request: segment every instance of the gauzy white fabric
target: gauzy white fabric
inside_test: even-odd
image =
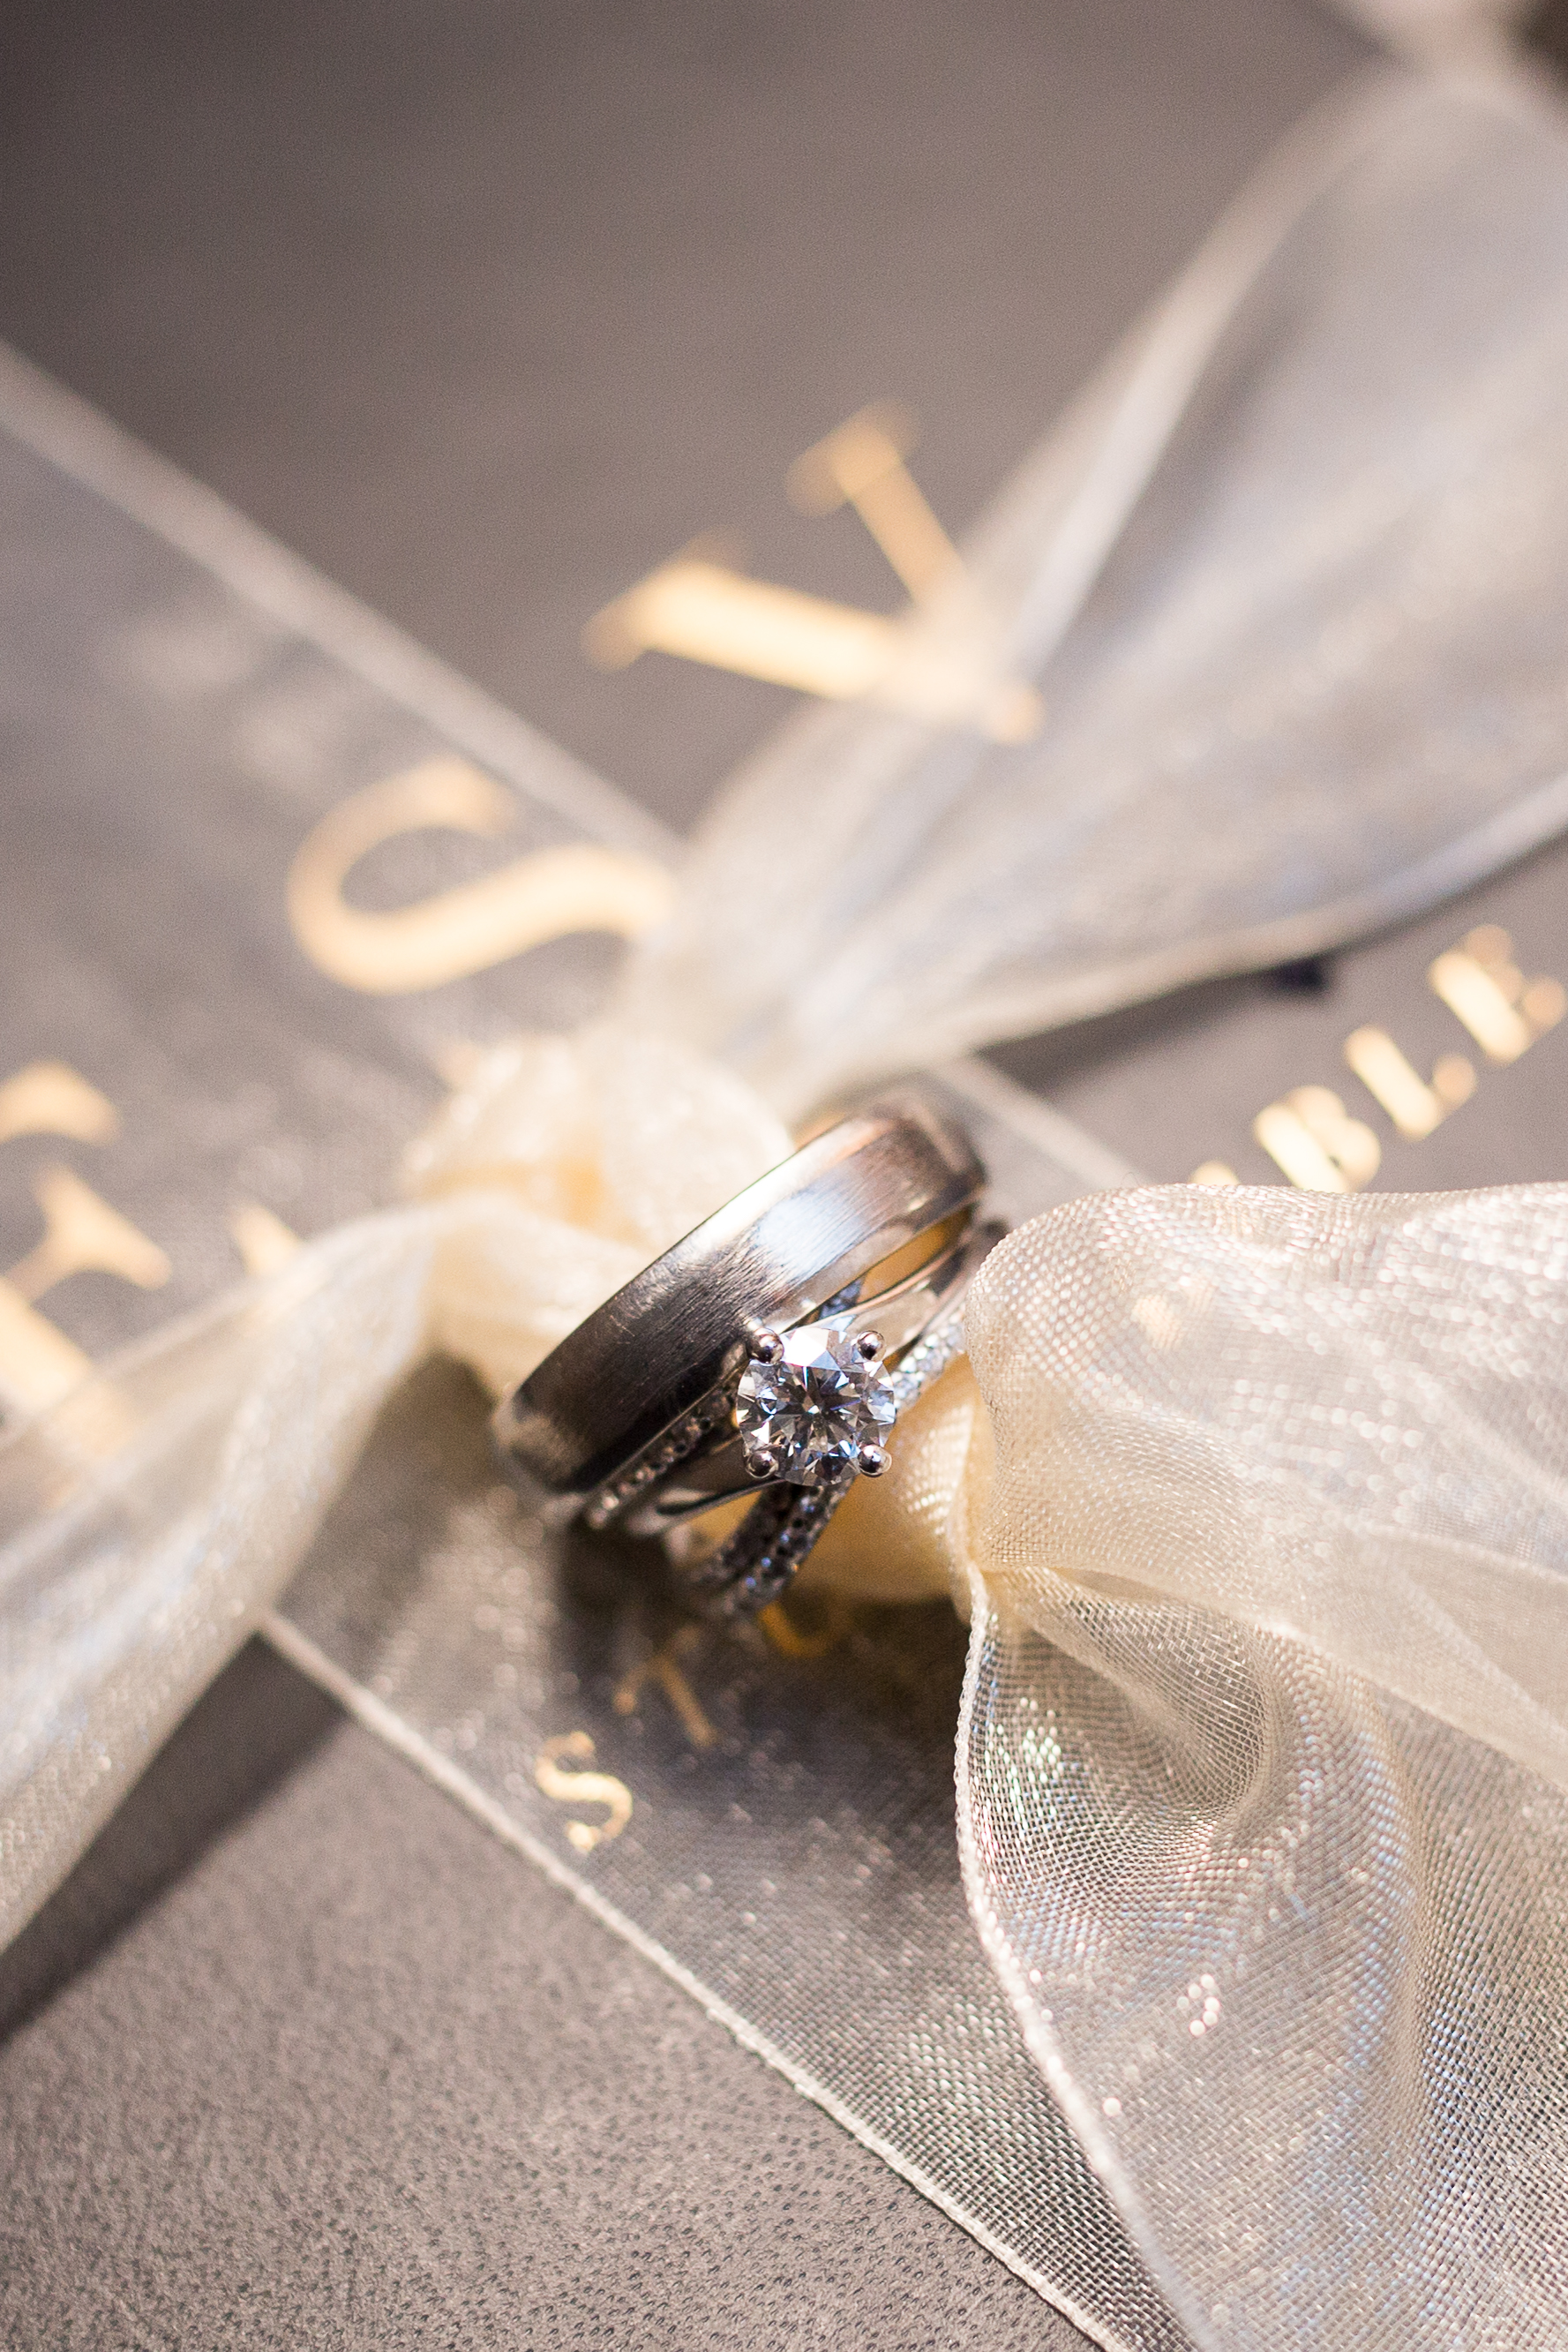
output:
[[[975,548],[971,583],[910,643],[1040,678],[1051,712],[1039,742],[1007,751],[864,711],[805,720],[726,794],[698,848],[671,929],[632,958],[614,1020],[574,1040],[529,1040],[488,1069],[414,1157],[415,1202],[309,1244],[283,1273],[124,1360],[0,1451],[0,1934],[27,1918],[169,1727],[287,1580],[391,1385],[432,1345],[452,1346],[497,1383],[516,1377],[626,1275],[784,1150],[783,1118],[859,1078],[1257,958],[1303,952],[1449,887],[1567,819],[1568,158],[1556,121],[1524,99],[1410,85],[1304,134],[1001,507]],[[886,1480],[887,1553],[922,1584],[934,1550],[970,1580],[974,1636],[960,1742],[961,1832],[974,1913],[1028,2037],[1176,2310],[1205,2346],[1555,2343],[1568,2249],[1559,2202],[1568,2030],[1563,1954],[1563,1280],[1568,1197],[1556,1189],[1422,1202],[1179,1192],[1108,1197],[1029,1227],[1000,1251],[970,1310],[976,1390],[950,1375],[902,1434],[921,1475]]]
[[[988,1406],[994,1454],[968,1513],[976,1605],[960,1748],[960,1829],[972,1910],[1035,2053],[1170,2301],[1203,2345],[1561,2345],[1568,2305],[1568,1186],[1350,1200],[1188,1187],[1100,1196],[1053,1213],[1007,1241],[983,1271],[967,1320],[971,1361]]]
[[[716,1051],[791,1113],[872,1076],[1104,1010],[1213,972],[1310,955],[1436,898],[1568,824],[1568,145],[1561,116],[1521,98],[1397,84],[1299,134],[1059,433],[1025,468],[967,551],[967,579],[911,633],[911,662],[967,644],[976,662],[1038,682],[1049,714],[1037,740],[1008,748],[861,709],[811,711],[745,765],[701,828],[675,919],[630,961],[621,996],[639,1018]]]
[[[779,1119],[724,1068],[659,1041],[592,1027],[573,1039],[528,1038],[496,1054],[409,1156],[409,1181],[423,1201],[355,1223],[307,1245],[272,1281],[246,1286],[190,1322],[107,1366],[101,1375],[0,1446],[0,1945],[10,1939],[64,1874],[123,1792],[290,1578],[392,1387],[435,1346],[465,1357],[497,1391],[524,1376],[591,1307],[790,1148]]]

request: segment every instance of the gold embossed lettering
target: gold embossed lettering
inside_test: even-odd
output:
[[[1568,992],[1550,976],[1526,981],[1514,961],[1512,939],[1500,927],[1487,924],[1469,932],[1458,949],[1441,954],[1429,968],[1428,980],[1434,991],[1467,1028],[1490,1061],[1503,1066],[1518,1059],[1545,1031],[1560,1022],[1568,1007]]]
[[[44,1061],[28,1065],[0,1085],[0,1143],[26,1135],[47,1134],[99,1145],[112,1140],[119,1132],[119,1116],[110,1100],[66,1064]]]
[[[258,1202],[240,1202],[230,1212],[226,1221],[228,1232],[237,1250],[246,1275],[254,1278],[268,1276],[288,1262],[302,1245],[299,1237],[270,1210]]]
[[[1012,681],[998,682],[982,665],[959,656],[911,660],[908,640],[898,622],[745,576],[702,555],[685,554],[662,566],[596,615],[584,632],[584,651],[601,668],[623,667],[645,651],[662,652],[834,700],[869,699],[940,726],[972,725],[998,742],[1021,741],[1037,731],[1041,711],[1032,689]]]
[[[599,667],[623,668],[645,651],[659,651],[833,699],[859,698],[884,682],[897,660],[901,637],[894,621],[787,588],[756,581],[699,551],[687,551],[664,563],[595,615],[584,633],[584,649]]]
[[[72,1274],[87,1271],[109,1272],[145,1290],[160,1287],[170,1280],[172,1269],[165,1253],[66,1167],[54,1165],[39,1172],[32,1189],[47,1225],[44,1237],[30,1254],[9,1269],[5,1278],[18,1295],[31,1304]]]
[[[657,1683],[674,1709],[692,1746],[701,1750],[713,1747],[718,1734],[701,1706],[682,1664],[701,1643],[702,1627],[688,1625],[679,1629],[661,1648],[651,1653],[623,1678],[613,1694],[612,1704],[619,1714],[634,1713],[643,1689],[650,1680]]]
[[[26,1418],[56,1404],[92,1373],[91,1360],[0,1276],[0,1408]]]
[[[1447,1055],[1436,1063],[1430,1083],[1424,1081],[1386,1031],[1371,1025],[1359,1028],[1345,1040],[1343,1050],[1346,1062],[1406,1139],[1423,1139],[1473,1094],[1477,1081],[1473,1066],[1463,1055]]]
[[[1297,1087],[1259,1114],[1252,1126],[1254,1138],[1295,1187],[1330,1192],[1352,1192],[1370,1182],[1381,1163],[1381,1148],[1372,1129],[1348,1115],[1340,1097],[1325,1087],[1311,1086]]]
[[[166,1254],[66,1167],[53,1165],[39,1172],[32,1188],[46,1224],[43,1239],[0,1279],[0,1408],[25,1417],[54,1406],[91,1375],[91,1360],[40,1312],[36,1303],[54,1286],[78,1271],[105,1271],[147,1289],[161,1286],[172,1274]],[[45,1133],[102,1145],[120,1131],[115,1106],[87,1080],[61,1062],[30,1064],[0,1085],[0,1141]],[[119,1441],[123,1423],[111,1400],[104,1399],[74,1434],[99,1451]]]
[[[536,946],[582,930],[636,937],[661,919],[671,903],[674,884],[667,870],[649,858],[591,843],[564,844],[526,856],[495,873],[401,909],[374,911],[352,908],[342,898],[343,884],[354,866],[373,848],[404,833],[445,828],[485,836],[501,835],[514,820],[514,802],[506,789],[462,758],[440,757],[354,793],[319,823],[302,844],[288,877],[287,907],[296,939],[314,964],[344,985],[367,993],[412,993],[492,968]]]
[[[662,652],[834,700],[865,699],[938,726],[972,728],[998,742],[1020,742],[1039,730],[1044,706],[1032,686],[998,675],[991,647],[958,635],[912,639],[905,623],[746,576],[719,541],[699,539],[596,614],[583,632],[583,650],[600,667],[623,668],[645,652]],[[963,569],[956,552],[909,474],[904,460],[914,439],[913,422],[902,409],[882,405],[863,410],[809,450],[789,472],[789,492],[800,508],[819,515],[852,503],[917,604],[925,602]]]
[[[841,1595],[831,1592],[806,1593],[792,1590],[788,1601],[779,1598],[758,1612],[758,1623],[772,1645],[786,1656],[810,1661],[825,1655],[841,1646],[854,1628],[854,1609]]]
[[[534,1773],[537,1785],[549,1799],[566,1804],[604,1807],[606,1817],[601,1824],[572,1820],[564,1824],[568,1841],[579,1853],[587,1854],[601,1843],[611,1842],[622,1833],[632,1811],[632,1796],[624,1783],[611,1774],[580,1768],[592,1763],[596,1746],[591,1735],[581,1729],[548,1739],[535,1761]],[[569,1760],[574,1769],[564,1769]]]
[[[791,500],[802,513],[821,517],[850,503],[915,601],[923,601],[962,569],[957,552],[904,462],[916,445],[918,428],[910,410],[891,402],[865,407],[807,451],[790,468],[787,485]]]
[[[1514,1061],[1568,1013],[1568,990],[1550,975],[1526,980],[1515,961],[1512,940],[1500,926],[1473,928],[1459,945],[1435,959],[1427,975],[1435,992],[1463,1023],[1491,1062],[1503,1066]],[[1339,1097],[1322,1087],[1305,1087],[1268,1106],[1253,1122],[1253,1136],[1294,1184],[1304,1189],[1351,1192],[1371,1181],[1381,1163],[1381,1149],[1372,1129],[1348,1115]],[[1406,1140],[1422,1140],[1473,1096],[1478,1081],[1475,1067],[1463,1055],[1440,1055],[1428,1080],[1423,1078],[1389,1034],[1373,1024],[1352,1032],[1343,1048],[1346,1063]],[[1228,1162],[1209,1159],[1187,1181],[1207,1185],[1234,1185],[1239,1180]]]

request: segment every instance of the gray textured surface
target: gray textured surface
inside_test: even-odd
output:
[[[783,703],[769,690],[661,663],[605,681],[581,667],[576,633],[602,598],[705,525],[738,525],[760,571],[868,602],[888,588],[852,525],[792,521],[779,484],[795,451],[867,395],[902,394],[928,417],[922,476],[947,520],[961,524],[1281,127],[1354,57],[1348,36],[1285,0],[940,9],[395,10],[253,12],[26,6],[15,17],[0,140],[0,331],[673,817],[684,817]],[[0,2326],[18,2346],[489,2343],[998,2345],[1073,2340],[1030,2293],[612,1939],[263,1654],[246,1654],[6,1967]]]
[[[682,822],[791,699],[779,690],[652,658],[608,680],[584,666],[578,632],[604,601],[701,530],[737,532],[760,575],[891,608],[895,585],[856,520],[797,519],[783,498],[784,469],[804,446],[867,399],[898,396],[926,421],[918,474],[948,527],[964,526],[1192,246],[1274,137],[1364,53],[1352,34],[1302,0],[798,0],[798,5],[392,0],[370,19],[345,0],[214,11],[184,0],[14,0],[0,131],[0,331],[621,784]]]
[[[709,2022],[692,2002],[257,1645],[215,1687],[56,1905],[5,1964],[4,2015],[17,2019],[0,2074],[5,2116],[0,2199],[0,2340],[10,2346],[805,2346],[850,2340],[911,2347],[1063,2345],[1080,2340],[955,2227]]]

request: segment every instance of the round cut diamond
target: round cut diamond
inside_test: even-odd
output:
[[[867,1363],[857,1349],[857,1333],[814,1323],[789,1332],[776,1361],[753,1360],[739,1381],[735,1420],[749,1465],[768,1475],[799,1484],[814,1485],[856,1466],[862,1448],[879,1446],[896,1419],[896,1399],[879,1363]]]

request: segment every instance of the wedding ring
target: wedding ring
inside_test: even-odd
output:
[[[973,1223],[986,1174],[963,1129],[915,1090],[900,1090],[842,1119],[739,1193],[584,1320],[498,1409],[494,1427],[502,1448],[551,1492],[573,1499],[594,1526],[622,1518],[647,1532],[757,1486],[764,1490],[743,1528],[703,1570],[703,1583],[729,1607],[760,1606],[788,1577],[855,1475],[878,1474],[886,1462],[880,1442],[908,1397],[957,1351],[957,1302],[984,1244]]]

